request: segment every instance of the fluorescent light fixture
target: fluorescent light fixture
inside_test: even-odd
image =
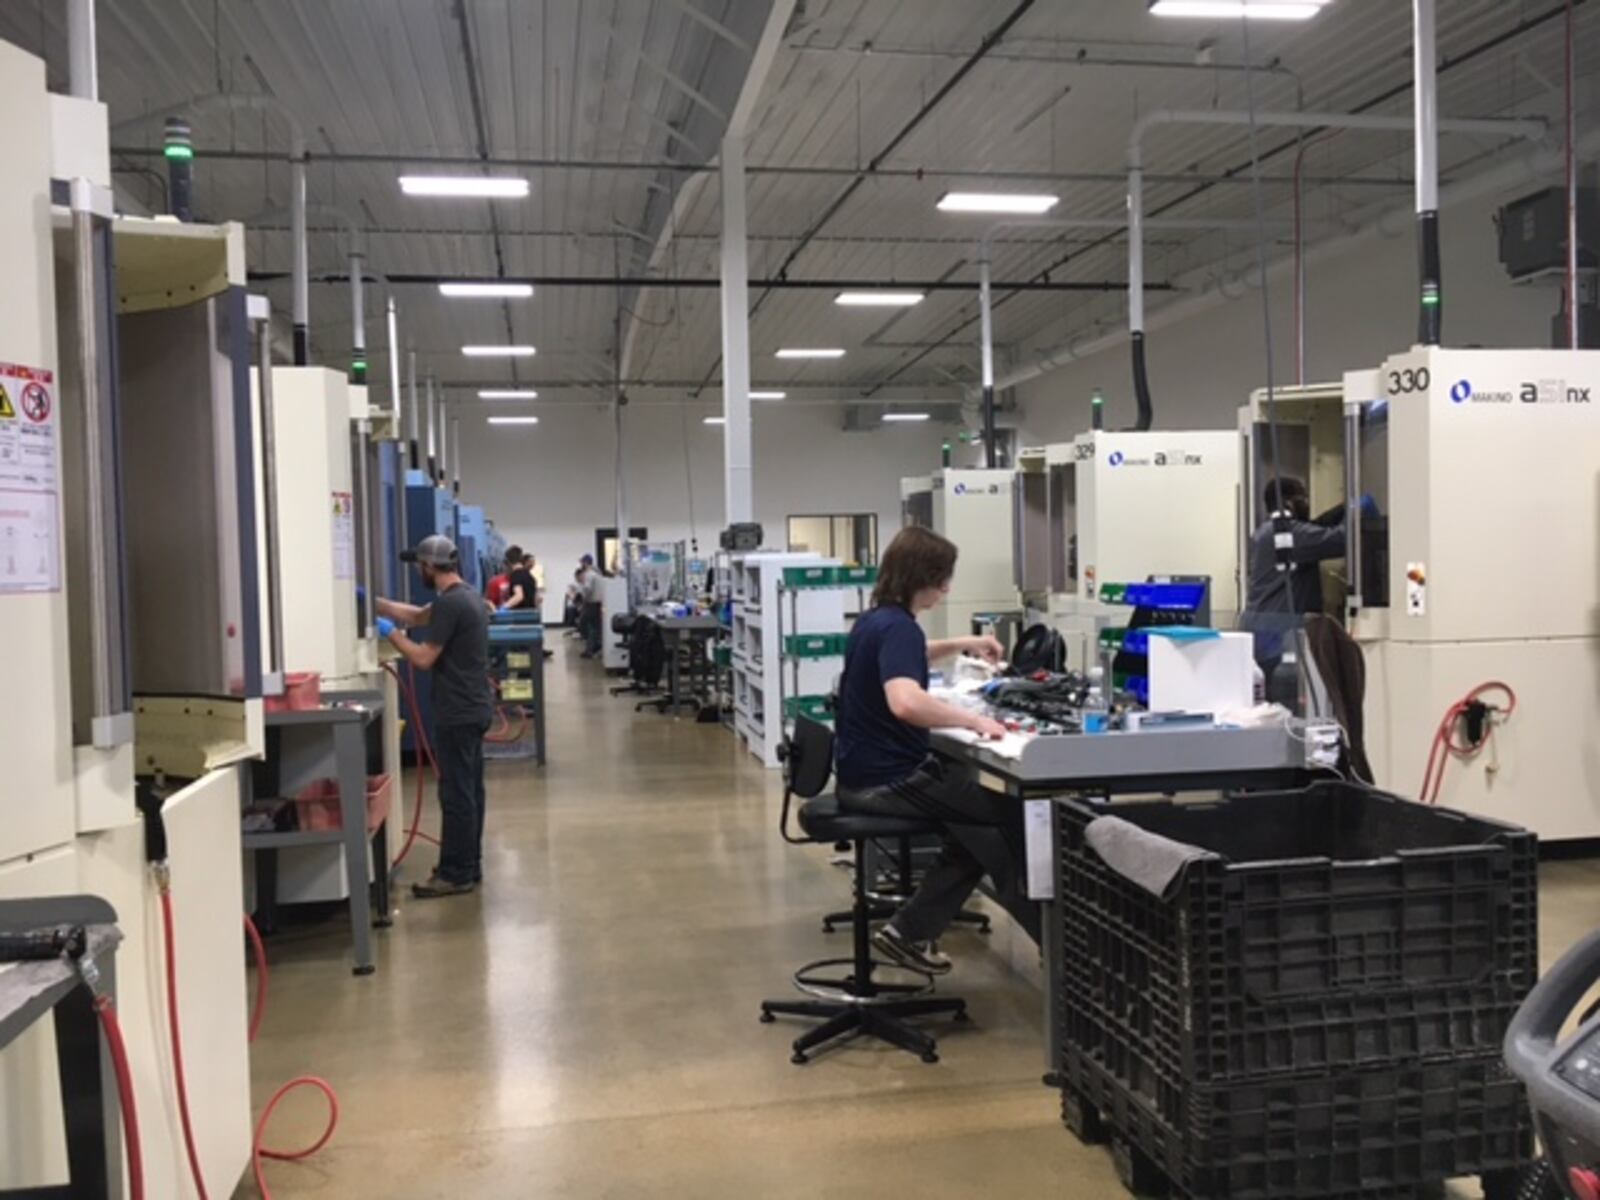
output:
[[[1059,200],[1056,195],[1015,193],[950,192],[941,197],[937,204],[938,209],[946,212],[1039,215],[1055,207]]]
[[[440,282],[439,287],[440,294],[446,297],[457,298],[527,298],[533,296],[534,286],[528,283],[500,282]]]
[[[879,307],[909,307],[920,303],[924,298],[923,292],[870,291],[848,291],[839,293],[835,298],[835,303],[844,306]]]
[[[721,426],[726,424],[726,418],[722,416],[708,416],[702,419],[704,424],[712,426]]]
[[[495,425],[516,425],[520,426],[535,425],[539,423],[540,418],[536,416],[492,416],[487,419],[488,424]]]
[[[930,419],[930,414],[926,412],[887,412],[882,415],[882,422],[922,422]]]
[[[1307,20],[1317,15],[1329,0],[1151,0],[1150,11],[1152,15],[1166,17],[1224,19],[1245,17],[1252,19],[1294,21]]]
[[[401,175],[398,180],[402,191],[408,196],[432,197],[524,198],[529,194],[530,186],[527,179],[518,177],[419,175]]]
[[[538,398],[538,392],[533,389],[485,389],[478,391],[477,395],[480,400],[495,401],[522,400],[530,400]]]
[[[753,390],[748,393],[750,400],[773,401],[780,401],[785,399],[787,395],[786,391],[776,390]]]
[[[462,355],[469,357],[510,357],[521,358],[535,356],[536,348],[530,345],[464,345],[461,349]]]
[[[846,352],[843,348],[781,348],[776,353],[776,357],[780,359],[835,359],[842,358]]]

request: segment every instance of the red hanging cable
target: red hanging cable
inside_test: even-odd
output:
[[[94,1004],[112,1062],[117,1087],[127,1162],[130,1200],[143,1200],[145,1194],[143,1159],[135,1096],[127,1050],[114,1007],[106,995],[95,995]]]
[[[250,915],[247,912],[244,916],[244,925],[258,969],[255,1005],[249,1020],[247,1040],[252,1045],[256,1040],[265,1011],[268,985],[268,975],[266,969],[265,949],[261,936]]]
[[[383,669],[395,679],[406,701],[418,748],[416,793],[412,816],[404,843],[395,860],[395,865],[402,863],[419,837],[437,846],[437,839],[420,831],[420,825],[425,799],[424,765],[431,769],[437,781],[442,775],[422,721],[420,705],[414,686],[414,668],[410,669],[411,680],[403,677],[393,664],[384,664]]]
[[[174,1077],[183,1139],[191,1173],[200,1200],[207,1200],[208,1195],[199,1161],[188,1100],[179,1011],[173,908],[169,885],[164,866],[159,869],[159,893],[165,949],[165,965],[168,1021]]]

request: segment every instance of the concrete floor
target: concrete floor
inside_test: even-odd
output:
[[[420,903],[401,893],[395,927],[380,936],[379,972],[362,980],[349,975],[343,916],[274,939],[271,1006],[252,1059],[257,1109],[284,1079],[307,1072],[323,1075],[339,1090],[343,1116],[334,1141],[306,1164],[269,1164],[269,1180],[279,1200],[297,1197],[788,1198],[968,1197],[998,1193],[1079,1200],[1124,1195],[1103,1150],[1082,1148],[1060,1127],[1056,1097],[1042,1086],[1042,1005],[1030,947],[1001,917],[990,939],[962,931],[945,943],[959,963],[945,990],[968,997],[975,1023],[941,1030],[938,1065],[862,1042],[799,1069],[787,1061],[796,1025],[757,1023],[759,1000],[789,994],[789,972],[804,960],[848,951],[847,934],[823,935],[819,915],[844,904],[849,880],[819,849],[786,846],[775,831],[781,788],[721,727],[633,712],[631,701],[606,695],[599,671],[559,639],[549,668],[551,763],[491,763],[485,887],[473,897]],[[1561,863],[1546,868],[1542,936],[1546,961],[1600,920],[1600,864]],[[320,1101],[308,1092],[279,1109],[269,1144],[299,1145],[320,1130]],[[419,846],[407,881],[431,864],[431,847]]]

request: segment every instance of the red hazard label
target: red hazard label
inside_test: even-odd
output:
[[[20,398],[20,407],[25,416],[34,423],[43,423],[49,419],[51,402],[48,390],[38,382],[30,382],[23,388]]]

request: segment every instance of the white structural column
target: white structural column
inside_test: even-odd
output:
[[[752,53],[744,81],[721,143],[722,230],[720,251],[723,372],[725,499],[727,524],[754,520],[752,449],[750,410],[750,359],[745,177],[745,139],[748,126],[796,5],[796,0],[772,0],[763,31]]]
[[[93,101],[98,100],[97,42],[95,0],[68,0],[67,13],[70,94],[76,97]]]
[[[721,300],[723,371],[725,500],[727,525],[753,521],[753,480],[750,399],[750,369],[748,279],[743,131],[730,130],[721,147],[722,220],[721,243]]]

